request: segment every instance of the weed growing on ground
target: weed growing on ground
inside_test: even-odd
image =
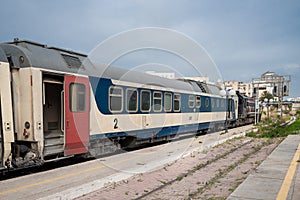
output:
[[[280,122],[278,121],[273,121],[269,119],[267,119],[263,121],[259,124],[257,125],[258,129],[258,131],[256,132],[250,132],[245,135],[249,137],[262,138],[268,138],[285,137],[289,135],[291,135],[300,134],[300,118],[298,117],[294,123],[290,125],[286,126],[280,126]]]
[[[180,181],[184,178],[183,177],[181,174],[180,176],[178,176],[176,180],[179,181]]]

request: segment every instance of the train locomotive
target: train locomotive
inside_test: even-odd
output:
[[[13,40],[15,41],[0,44],[0,169],[15,168],[21,168],[34,165],[40,165],[45,162],[72,156],[96,156],[112,152],[122,148],[153,142],[170,140],[179,134],[190,132],[205,132],[211,129],[223,128],[226,122],[233,126],[237,124],[252,122],[247,119],[252,117],[247,114],[250,104],[243,96],[237,95],[232,98],[226,98],[219,95],[220,90],[217,86],[191,80],[171,80],[141,73],[112,67],[94,66],[86,55],[29,41]]]

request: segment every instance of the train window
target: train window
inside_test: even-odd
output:
[[[174,110],[175,112],[179,112],[180,111],[181,103],[181,95],[179,94],[174,94]]]
[[[156,112],[160,112],[162,109],[162,93],[160,92],[154,92],[153,95],[153,102],[154,100],[153,110]]]
[[[70,101],[70,108],[71,112],[84,112],[86,108],[86,97],[85,99],[86,93],[86,89],[84,84],[75,83],[71,83],[70,86],[69,91],[70,89],[70,97],[69,95]]]
[[[194,95],[189,95],[189,106],[190,108],[194,108],[195,104],[195,99]]]
[[[200,108],[201,106],[201,96],[196,96],[196,108]]]
[[[122,104],[123,96],[123,92],[122,88],[113,86],[112,85],[109,89],[109,108],[111,112],[121,112],[123,108]]]
[[[221,101],[221,107],[224,108],[225,106],[225,100],[223,98]]]
[[[216,107],[219,108],[220,106],[220,100],[218,99],[216,99]]]
[[[150,91],[144,90],[142,91],[141,92],[141,110],[145,112],[145,111],[148,112],[149,112],[151,108],[151,103],[150,105],[151,99]]]
[[[205,102],[205,106],[208,107],[209,107],[209,98],[206,98]]]
[[[170,93],[164,93],[164,109],[166,112],[170,112],[172,109],[172,94]]]
[[[214,108],[215,106],[215,99],[211,98],[211,107]]]
[[[130,112],[136,112],[137,110],[137,103],[138,105],[137,98],[137,90],[135,89],[127,89],[126,91],[127,107],[127,111]]]

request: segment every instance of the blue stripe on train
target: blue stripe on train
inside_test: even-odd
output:
[[[91,135],[90,137],[90,141],[105,138],[111,138],[128,136],[132,136],[137,138],[137,140],[143,140],[155,137],[161,137],[173,135],[180,134],[188,132],[194,132],[198,130],[204,130],[209,128],[212,123],[223,123],[226,121],[220,121],[216,122],[207,122],[198,124],[192,124],[176,126],[165,127],[153,128],[137,130],[132,131],[120,132],[101,134]]]

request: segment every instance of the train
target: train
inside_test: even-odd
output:
[[[220,96],[220,87],[212,84],[186,79],[167,79],[130,70],[121,69],[116,67],[97,65],[91,62],[87,55],[69,50],[49,46],[31,41],[15,39],[13,42],[0,43],[0,169],[20,169],[31,166],[35,166],[58,159],[77,156],[94,157],[116,151],[120,149],[154,142],[171,140],[178,135],[190,132],[206,132],[210,130],[222,129],[226,126],[234,126],[254,122],[253,110],[254,105],[250,98],[242,96],[238,93],[232,97]]]

